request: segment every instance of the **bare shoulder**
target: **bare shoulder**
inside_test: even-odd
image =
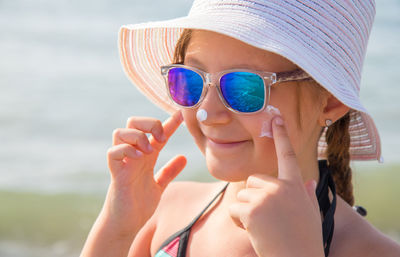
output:
[[[353,210],[351,206],[346,203],[339,195],[337,198],[337,210],[335,214],[335,231],[332,240],[330,257],[341,257],[345,256],[364,257],[395,257],[400,256],[400,245],[392,239],[377,229],[363,217]]]
[[[357,255],[355,252],[353,256],[376,257],[396,257],[400,256],[400,245],[392,239],[378,230],[366,221],[369,224],[362,225],[361,223],[353,235],[358,239],[353,241],[355,241],[354,248],[358,253]]]
[[[399,244],[392,239],[386,235],[379,231],[378,230],[375,234],[371,235],[371,238],[367,241],[371,244],[373,244],[373,248],[374,248],[369,255],[365,255],[363,256],[380,257],[396,257],[400,256],[400,244]]]

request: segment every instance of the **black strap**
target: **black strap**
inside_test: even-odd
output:
[[[209,207],[217,198],[221,193],[225,191],[225,190],[229,184],[229,182],[228,182],[211,201],[198,215],[198,216],[194,218],[190,224],[189,223],[188,227],[192,227],[192,226],[203,214]]]
[[[189,236],[191,228],[195,222],[196,222],[217,198],[221,193],[225,191],[225,190],[229,184],[229,181],[210,202],[192,221],[188,226],[184,228],[184,231],[181,236],[178,251],[178,256],[186,256],[186,250],[189,238]]]
[[[323,215],[322,230],[323,228],[323,242],[325,255],[326,257],[329,255],[329,251],[334,229],[334,215],[336,208],[336,190],[334,182],[327,164],[327,160],[319,160],[319,164],[320,178],[318,185],[316,189],[316,193],[320,209]],[[333,196],[332,203],[330,202],[329,197],[329,188],[331,191]]]

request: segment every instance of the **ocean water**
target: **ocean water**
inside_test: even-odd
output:
[[[190,8],[192,0],[176,0],[131,1],[123,0],[56,0],[0,0],[0,189],[21,192],[42,192],[47,193],[70,192],[104,194],[109,181],[106,159],[106,151],[111,145],[112,130],[124,126],[128,116],[150,116],[163,120],[169,117],[142,96],[126,78],[119,61],[117,45],[117,33],[120,25],[147,21],[168,19],[186,15]],[[400,0],[377,0],[377,13],[369,44],[363,72],[361,99],[373,117],[380,132],[386,165],[400,164],[400,138],[399,134],[400,122],[400,63]],[[188,159],[188,166],[178,178],[187,179],[208,174],[203,158],[185,127],[180,127],[160,156],[156,170],[176,154],[185,154]],[[67,254],[68,245],[62,240],[49,247],[34,246],[9,239],[0,241],[0,256],[75,256]],[[376,165],[376,161],[361,165]]]

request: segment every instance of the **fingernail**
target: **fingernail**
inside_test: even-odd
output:
[[[151,145],[149,143],[147,146],[148,151],[153,151],[153,149]]]
[[[165,142],[166,141],[166,137],[163,133],[160,139],[161,139],[161,142]]]
[[[278,116],[274,119],[275,124],[281,126],[285,125],[284,124],[284,122],[282,118]]]
[[[136,156],[140,157],[140,155],[141,157],[143,153],[140,151],[136,150]]]

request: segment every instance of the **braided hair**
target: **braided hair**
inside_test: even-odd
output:
[[[354,201],[352,179],[352,171],[350,167],[350,154],[349,150],[350,146],[350,137],[349,130],[350,116],[350,112],[349,112],[330,126],[328,128],[325,136],[327,144],[328,145],[326,155],[328,160],[328,164],[332,174],[335,184],[337,193],[350,205],[354,206]]]

